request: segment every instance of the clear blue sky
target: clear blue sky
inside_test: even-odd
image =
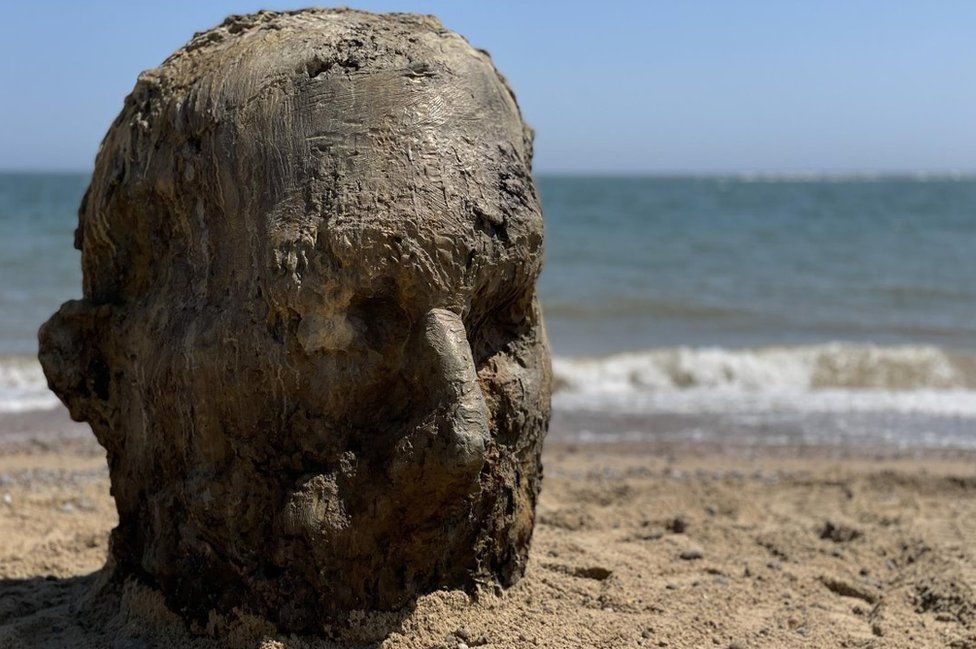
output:
[[[349,0],[358,9],[432,12],[478,47],[488,49],[513,84],[527,119],[537,128],[537,171],[659,172],[788,171],[976,171],[976,1],[824,0],[605,2]],[[142,69],[154,67],[195,32],[220,22],[226,14],[299,6],[291,3],[222,0],[132,1],[69,1],[17,0],[6,4],[0,34],[0,169],[90,169],[99,141]]]

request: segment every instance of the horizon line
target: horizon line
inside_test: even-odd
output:
[[[765,170],[761,169],[697,170],[680,169],[666,170],[604,170],[550,169],[533,171],[533,175],[545,177],[662,178],[740,179],[749,180],[784,179],[790,180],[873,179],[976,179],[976,169],[950,169],[946,170],[920,169],[877,170],[867,169],[832,170],[817,169],[803,170]],[[94,169],[64,168],[38,168],[34,167],[14,168],[0,167],[0,175],[91,175]]]

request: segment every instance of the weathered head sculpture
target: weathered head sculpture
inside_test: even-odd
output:
[[[65,304],[42,329],[40,358],[52,388],[78,420],[88,421],[107,453],[120,522],[112,537],[111,562],[118,574],[148,579],[189,616],[238,607],[268,616],[287,629],[308,629],[347,610],[395,608],[434,588],[512,582],[524,571],[541,472],[539,457],[549,415],[550,359],[534,286],[542,263],[542,218],[531,174],[531,132],[523,123],[513,95],[486,55],[430,17],[315,10],[234,17],[195,38],[156,69],[143,73],[103,142],[80,216],[75,244],[83,251],[84,299]]]

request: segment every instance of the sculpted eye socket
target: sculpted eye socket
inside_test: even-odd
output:
[[[477,365],[506,348],[512,342],[532,332],[532,308],[533,292],[530,288],[513,294],[497,296],[492,300],[474,301],[465,321],[469,341]]]
[[[408,336],[410,327],[408,316],[395,300],[389,297],[372,295],[354,299],[350,305],[348,313],[350,319],[361,333],[366,344],[377,351],[388,351],[404,342]]]
[[[502,323],[517,323],[524,319],[531,310],[534,290],[531,286],[526,287],[515,284],[498,286],[484,287],[476,293],[471,302],[471,306],[465,317],[465,324],[472,329],[478,329],[486,322],[490,320]]]

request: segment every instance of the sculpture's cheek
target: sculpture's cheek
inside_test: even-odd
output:
[[[297,331],[298,338],[306,353],[346,351],[360,334],[343,312],[332,313],[318,313],[310,314],[302,318]]]
[[[502,349],[479,363],[478,378],[487,402],[495,442],[505,445],[519,447],[525,430],[534,431],[546,427],[550,409],[550,397],[552,380],[548,346],[541,325],[534,324],[517,336],[503,339],[507,341]],[[533,438],[530,443],[542,442]]]
[[[303,537],[312,542],[333,543],[341,532],[349,527],[350,521],[334,475],[324,474],[303,478],[295,490],[289,494],[279,518],[280,529],[284,535]]]

